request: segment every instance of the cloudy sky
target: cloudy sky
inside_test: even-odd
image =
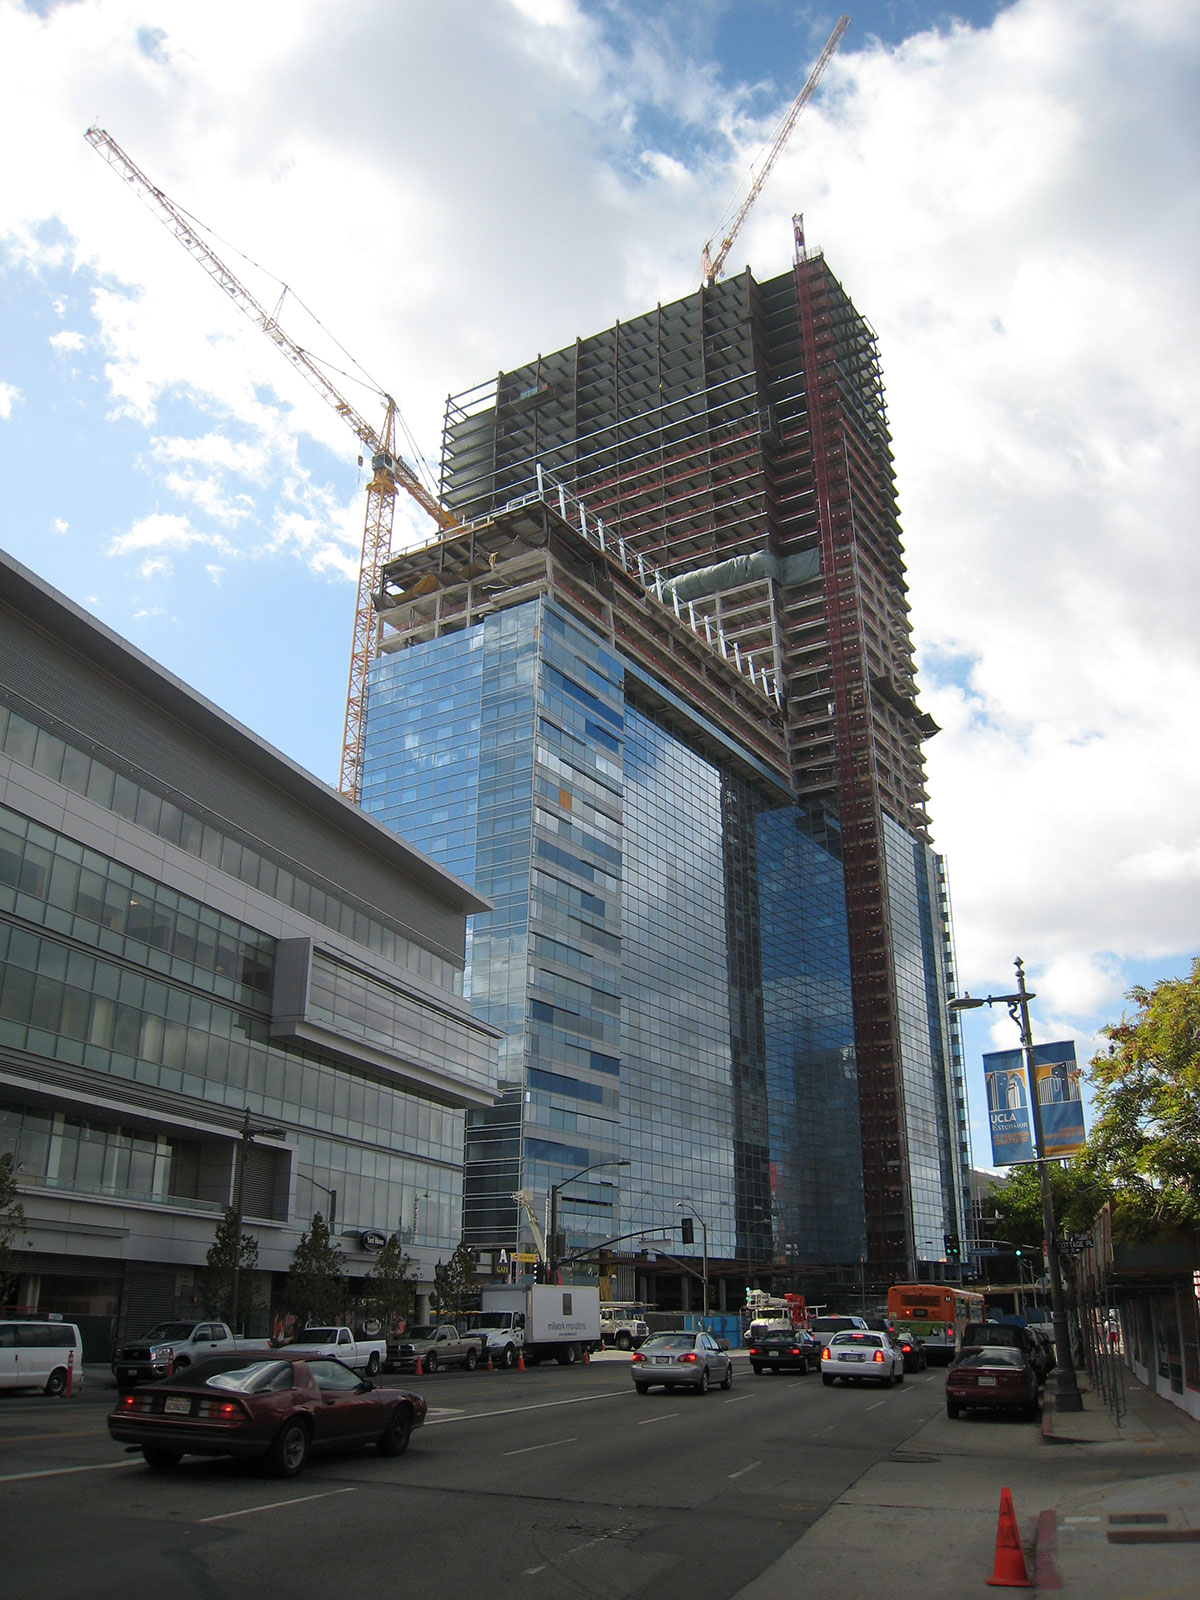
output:
[[[696,287],[701,250],[832,32],[838,10],[786,0],[212,0],[0,0],[0,543],[52,584],[325,780],[337,780],[364,488],[355,439],[83,139],[99,123],[170,197],[213,231],[212,244],[269,309],[288,285],[280,320],[367,416],[382,416],[381,389],[397,396],[416,452],[436,462],[445,395]],[[1200,946],[1200,830],[1197,288],[1200,10],[1191,0],[979,0],[949,10],[920,0],[871,0],[852,9],[852,25],[729,259],[765,278],[788,268],[793,211],[881,337],[925,705],[945,730],[927,747],[936,841],[950,863],[960,984],[975,993],[1009,991],[1017,954],[1028,964],[1037,1040],[1074,1037],[1085,1060],[1131,984],[1185,971]],[[968,1042],[977,1164],[988,1163],[978,1056],[1016,1041],[1005,1013],[972,1013]],[[423,541],[430,527],[405,500],[396,540]]]

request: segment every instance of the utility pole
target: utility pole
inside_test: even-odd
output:
[[[245,1168],[249,1144],[258,1136],[282,1138],[285,1130],[281,1128],[252,1126],[250,1109],[245,1108],[239,1143],[235,1149],[236,1170],[234,1188],[234,1226],[229,1318],[231,1330],[236,1335],[238,1331],[240,1260],[242,1234]]]

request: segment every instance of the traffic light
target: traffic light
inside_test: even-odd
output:
[[[957,1234],[945,1233],[944,1238],[944,1247],[947,1260],[960,1260],[960,1240]]]
[[[682,1243],[690,1245],[694,1243],[694,1225],[692,1217],[683,1217],[681,1220],[681,1237]]]

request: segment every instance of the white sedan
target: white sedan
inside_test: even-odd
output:
[[[904,1355],[886,1332],[853,1330],[834,1333],[822,1349],[821,1360],[822,1382],[828,1386],[838,1378],[846,1382],[876,1382],[885,1388],[904,1381]]]

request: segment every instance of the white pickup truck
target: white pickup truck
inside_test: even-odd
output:
[[[176,1372],[209,1356],[225,1354],[239,1349],[239,1342],[225,1322],[168,1321],[158,1325],[142,1336],[122,1346],[112,1363],[118,1387],[124,1389]]]
[[[349,1367],[364,1371],[370,1376],[377,1374],[387,1357],[386,1338],[356,1338],[348,1326],[309,1326],[302,1330],[296,1339],[286,1346],[288,1353],[336,1358]]]

